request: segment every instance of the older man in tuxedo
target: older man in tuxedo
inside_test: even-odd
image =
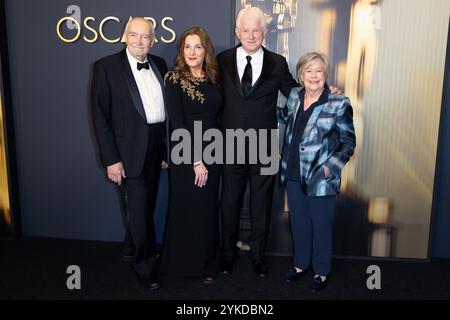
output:
[[[165,114],[163,90],[163,79],[168,67],[162,58],[147,53],[155,41],[153,24],[143,18],[133,18],[128,22],[125,33],[127,47],[120,52],[97,61],[94,66],[91,94],[91,101],[95,133],[102,162],[106,169],[108,178],[125,190],[128,219],[125,242],[126,255],[132,256],[132,265],[141,284],[151,289],[156,289],[160,287],[156,271],[157,259],[157,252],[153,217],[161,167],[166,167],[165,160]]]
[[[291,89],[298,85],[291,75],[285,58],[264,48],[262,44],[267,32],[267,22],[263,12],[258,7],[243,8],[238,14],[235,32],[240,42],[238,46],[219,54],[218,58],[221,74],[221,85],[224,101],[221,123],[224,130],[229,129],[266,129],[277,129],[276,106],[279,90],[287,97]],[[245,148],[235,151],[244,153],[245,164],[225,164],[223,171],[222,206],[222,255],[221,272],[226,273],[232,273],[239,231],[239,220],[245,191],[248,181],[250,185],[251,231],[249,241],[251,249],[250,254],[254,271],[261,277],[266,277],[268,270],[264,257],[269,230],[272,199],[275,179],[275,175],[261,175],[261,163],[252,164],[249,160],[249,144]],[[279,150],[270,150],[275,153]]]

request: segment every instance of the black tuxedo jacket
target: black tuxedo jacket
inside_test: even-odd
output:
[[[237,47],[220,53],[217,57],[220,69],[221,79],[221,86],[223,95],[224,103],[221,119],[221,125],[223,129],[234,129],[241,128],[245,130],[250,128],[259,129],[270,129],[277,128],[276,105],[279,90],[288,98],[291,89],[299,85],[293,78],[290,72],[285,58],[264,48],[264,54],[262,70],[260,77],[252,88],[247,97],[244,97],[241,86],[237,68],[236,55]]]
[[[122,160],[127,177],[136,177],[141,173],[146,156],[148,143],[148,128],[145,113],[136,82],[135,82],[125,49],[118,53],[101,59],[94,64],[93,76],[91,90],[91,106],[93,114],[94,128],[102,163],[106,167]],[[147,58],[152,69],[160,82],[163,94],[164,94],[164,76],[168,71],[166,63],[162,58],[148,54]]]

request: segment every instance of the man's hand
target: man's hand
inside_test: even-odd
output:
[[[122,178],[126,178],[125,173],[122,162],[117,162],[119,163],[116,163],[107,167],[107,170],[108,178],[119,185],[120,186],[122,182]]]
[[[203,163],[201,163],[199,164],[194,166],[195,177],[194,184],[199,187],[203,187],[205,185],[208,178],[208,171],[206,167],[205,167]]]
[[[331,94],[332,93],[342,95],[343,93],[343,91],[339,88],[333,86],[329,86]]]
[[[163,169],[163,170],[168,168],[169,167],[168,163],[163,160],[161,163],[161,169]]]

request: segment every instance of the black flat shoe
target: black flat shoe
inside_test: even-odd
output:
[[[328,283],[327,279],[326,279],[322,281],[321,277],[318,275],[316,275],[311,285],[311,288],[313,292],[317,292],[322,290],[325,289]]]
[[[285,282],[288,283],[297,281],[306,273],[304,270],[300,272],[297,271],[295,267],[286,273],[285,278]]]

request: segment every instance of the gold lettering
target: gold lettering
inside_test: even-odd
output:
[[[125,30],[124,30],[121,40],[121,42],[126,42],[126,37],[127,35],[125,33],[126,30]],[[132,18],[132,16],[130,16],[128,20],[128,23]],[[125,29],[126,29],[126,25],[125,24]]]
[[[57,24],[56,29],[58,36],[62,41],[69,43],[75,42],[79,37],[81,33],[81,27],[78,21],[72,17],[64,17],[60,19]],[[64,38],[64,37],[60,32],[60,27],[62,23],[66,21],[67,20],[73,21],[76,24],[77,28],[77,33],[75,37],[71,39]]]
[[[161,24],[163,28],[172,34],[172,38],[168,39],[166,39],[162,36],[161,35],[161,40],[165,43],[170,43],[174,42],[176,38],[176,34],[173,29],[169,28],[165,25],[166,20],[173,21],[173,18],[169,17],[164,17],[161,23]]]
[[[154,36],[155,40],[154,38],[154,43],[158,43],[158,41],[156,35],[157,24],[155,19],[151,17],[144,17],[144,19],[151,21],[153,25],[155,33]]]
[[[105,25],[108,21],[112,20],[120,23],[120,19],[118,17],[112,16],[105,17],[99,24],[98,31],[95,27],[96,18],[89,16],[83,20],[83,27],[93,34],[89,39],[88,35],[83,35],[83,40],[88,43],[93,43],[98,40],[99,36],[105,41],[109,43],[126,42],[126,35],[124,31],[120,37],[113,39],[107,37],[104,32]],[[77,41],[81,35],[81,25],[74,17],[63,17],[58,22],[56,26],[56,31],[58,36],[63,42],[70,43]],[[158,39],[167,44],[173,43],[176,39],[176,31],[167,25],[168,22],[172,22],[175,20],[171,17],[164,17],[161,22],[162,29],[166,31],[171,35],[168,39],[162,36]],[[61,31],[61,25],[68,20],[73,22],[75,24],[77,31],[73,38],[65,38]],[[156,30],[158,27],[157,21],[152,17],[143,17],[145,19],[152,22],[155,32],[155,37],[154,42],[157,43],[158,41],[156,34]],[[128,21],[132,19],[131,15]]]
[[[115,43],[119,42],[121,38],[111,39],[106,38],[106,37],[103,32],[103,27],[106,22],[110,20],[113,20],[119,22],[121,21],[117,18],[112,16],[110,16],[105,18],[101,21],[99,28],[99,32],[102,39],[109,43]]]
[[[92,28],[88,25],[88,21],[94,21],[95,23],[95,18],[93,17],[86,17],[83,23],[86,28],[94,34],[94,37],[91,39],[89,39],[85,36],[83,36],[83,38],[86,42],[90,43],[94,43],[98,38],[98,34],[96,30]]]
[[[149,20],[153,23],[153,26],[156,31],[156,22],[154,18],[150,17],[144,17],[144,19]],[[121,42],[126,42],[126,37],[125,30],[121,39]],[[128,22],[134,17],[130,16]],[[156,35],[155,36],[155,43],[157,42]]]

